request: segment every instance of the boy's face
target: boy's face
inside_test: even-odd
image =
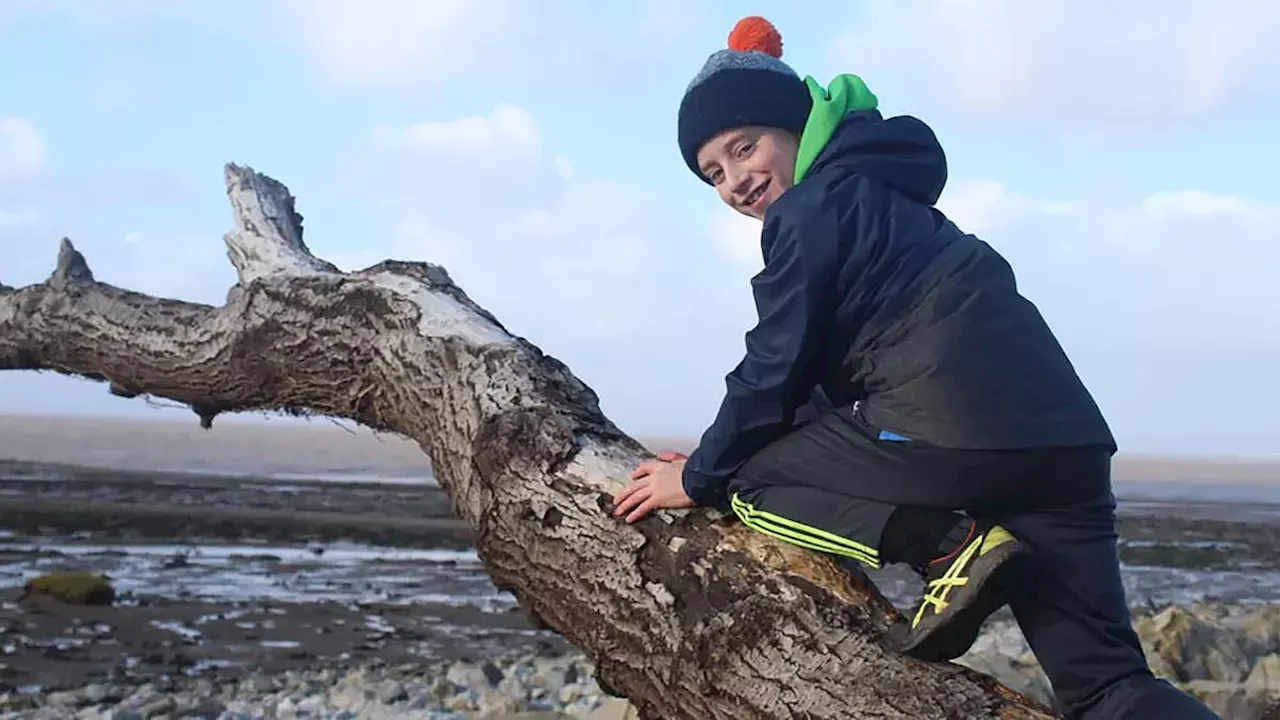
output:
[[[697,157],[700,170],[713,185],[724,202],[737,211],[757,219],[763,219],[766,211],[792,184],[798,152],[799,140],[794,133],[777,128],[757,126],[748,126],[724,131],[705,143],[699,151]]]

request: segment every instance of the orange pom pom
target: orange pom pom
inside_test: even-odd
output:
[[[782,41],[780,33],[768,20],[759,16],[750,16],[742,19],[735,25],[728,37],[728,47],[733,50],[742,52],[753,51],[763,52],[776,58],[782,58]]]

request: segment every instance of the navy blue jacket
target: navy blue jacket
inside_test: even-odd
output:
[[[1112,435],[1096,404],[1036,307],[1019,294],[1011,267],[991,246],[960,229],[934,207],[948,178],[945,155],[930,127],[910,116],[885,118],[872,111],[852,114],[841,124],[802,181],[782,195],[767,211],[761,235],[765,267],[752,281],[759,322],[746,336],[746,356],[726,378],[727,390],[717,416],[684,467],[684,490],[700,505],[722,505],[728,480],[749,457],[793,428],[799,411],[812,400],[845,408],[856,402],[869,425],[920,442],[948,448],[993,450],[1088,445],[1115,446]]]

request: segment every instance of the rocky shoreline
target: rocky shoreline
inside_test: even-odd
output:
[[[626,703],[604,695],[593,680],[593,665],[577,654],[509,653],[482,662],[388,663],[375,658],[361,663],[329,665],[235,678],[178,675],[161,677],[144,683],[106,680],[67,690],[0,694],[0,718],[119,720],[171,717],[241,720],[248,718],[429,718],[447,720],[482,717],[494,720],[577,718],[596,720],[622,720],[628,710]]]
[[[122,720],[183,717],[234,720],[253,718],[338,718],[348,720],[404,718],[517,720],[587,718],[594,720],[623,720],[631,711],[625,702],[606,696],[594,682],[592,663],[578,652],[548,646],[533,652],[504,652],[480,661],[391,662],[375,657],[356,662],[327,663],[270,673],[226,675],[214,668],[160,675],[145,681],[113,676],[72,689],[0,692],[0,718]],[[1280,607],[1205,604],[1188,608],[1170,607],[1154,613],[1138,610],[1134,618],[1154,671],[1201,698],[1226,720],[1272,720],[1280,717]],[[972,651],[956,662],[996,677],[1015,690],[1052,706],[1052,695],[1045,677],[1011,619],[998,619],[991,622]]]

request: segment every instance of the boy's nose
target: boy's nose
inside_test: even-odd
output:
[[[750,173],[742,171],[731,177],[731,181],[734,195],[740,199],[745,198],[752,188],[751,183]]]

